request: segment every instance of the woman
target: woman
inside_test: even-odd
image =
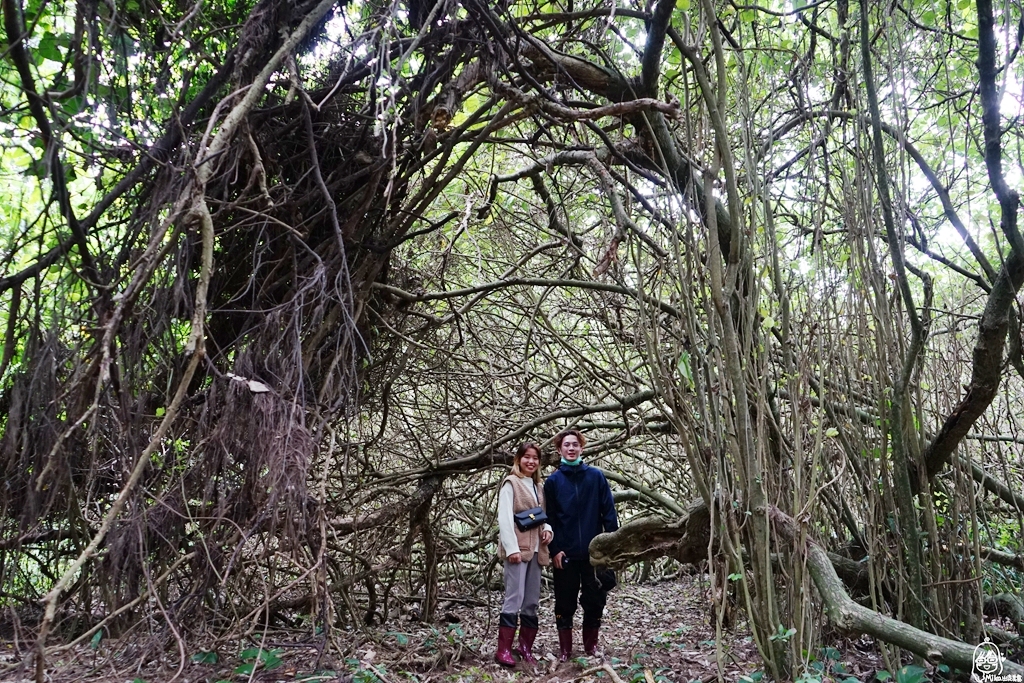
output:
[[[498,501],[499,543],[498,554],[504,565],[505,596],[499,620],[498,645],[494,660],[504,666],[513,667],[512,642],[519,625],[519,641],[515,651],[527,662],[536,663],[532,650],[538,629],[538,610],[541,580],[541,568],[549,563],[547,547],[553,536],[550,526],[546,524],[523,531],[515,525],[514,514],[538,507],[545,509],[544,493],[540,476],[540,448],[528,441],[518,448],[511,471],[500,486]]]

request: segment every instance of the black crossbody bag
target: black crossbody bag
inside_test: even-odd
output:
[[[521,531],[528,531],[548,522],[548,518],[543,508],[538,506],[520,512],[514,513],[514,519],[516,527]],[[534,484],[535,492],[535,496],[539,499],[539,495],[536,490],[536,484]]]

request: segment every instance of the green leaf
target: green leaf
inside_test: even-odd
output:
[[[64,112],[69,115],[73,115],[79,113],[82,109],[83,97],[81,95],[77,96],[71,97],[63,101],[60,105]]]
[[[58,44],[56,36],[50,32],[46,32],[40,41],[36,50],[37,54],[44,58],[58,63],[62,61],[62,56]]]
[[[93,636],[90,641],[90,649],[97,650],[103,638],[103,631],[101,627]]]
[[[839,434],[838,430],[834,428],[828,428],[825,433],[826,437],[834,438],[838,436]],[[838,654],[836,658],[838,660]],[[833,649],[835,648],[830,648]]]
[[[192,655],[191,660],[194,662],[201,664],[216,664],[218,661],[218,654],[214,651],[201,651]]]
[[[689,10],[691,4],[689,0],[676,0],[676,9],[681,11],[685,11]]]
[[[387,633],[387,635],[394,636],[399,646],[404,646],[408,644],[409,638],[406,634],[392,631]]]
[[[923,683],[925,680],[925,668],[912,664],[903,667],[897,672],[896,677],[897,683]]]
[[[687,381],[689,385],[693,386],[693,379],[690,361],[690,357],[688,353],[684,351],[680,355],[678,363],[678,368],[680,373]]]
[[[886,670],[881,670],[876,672],[875,677],[876,681],[886,681],[892,678],[892,674]]]
[[[256,647],[254,648],[248,648],[240,653],[239,657],[246,663],[236,668],[234,673],[247,675],[252,673],[260,662],[265,670],[270,670],[281,665],[282,661],[279,656],[283,650],[278,649],[270,650]]]
[[[776,633],[768,637],[772,641],[781,641],[786,642],[797,632],[795,628],[791,627],[787,629],[781,624],[779,624]]]

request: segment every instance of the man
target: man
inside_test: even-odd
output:
[[[610,487],[603,473],[581,461],[586,439],[577,429],[568,429],[555,436],[554,444],[561,459],[558,469],[547,478],[544,486],[548,517],[554,532],[554,540],[549,547],[554,566],[555,615],[559,641],[560,661],[566,661],[572,657],[572,627],[578,601],[583,610],[583,643],[586,654],[595,655],[607,592],[614,584],[608,571],[603,586],[589,559],[589,544],[597,534],[618,530],[618,521]]]

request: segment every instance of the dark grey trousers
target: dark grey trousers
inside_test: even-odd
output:
[[[506,559],[504,567],[505,596],[501,611],[503,621],[507,621],[510,617],[521,616],[525,626],[531,626],[536,627],[540,595],[541,577],[541,569],[536,552],[529,562],[521,562],[517,564],[509,563]]]

